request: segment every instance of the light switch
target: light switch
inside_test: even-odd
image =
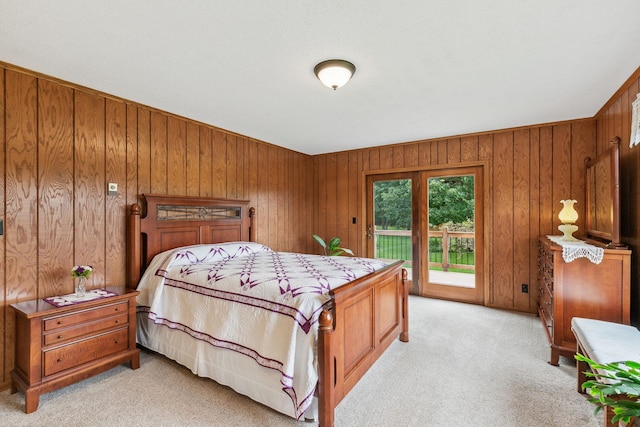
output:
[[[116,195],[118,191],[118,187],[117,183],[108,183],[108,195]]]

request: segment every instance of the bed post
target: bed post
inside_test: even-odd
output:
[[[137,203],[131,204],[130,215],[128,219],[128,243],[129,253],[127,265],[127,286],[130,288],[136,288],[140,278],[142,263],[141,259],[142,255],[141,240],[141,226],[140,222],[141,218],[141,208]]]
[[[249,241],[251,242],[255,242],[255,217],[256,211],[254,207],[250,207],[248,212],[249,216]]]
[[[335,371],[333,361],[332,335],[333,331],[333,315],[326,307],[322,312],[319,319],[318,350],[319,361],[318,394],[318,405],[319,427],[334,427],[334,383]]]
[[[402,320],[403,324],[402,327],[402,331],[399,338],[402,342],[409,342],[409,336],[408,301],[408,274],[407,270],[403,268],[402,271],[402,294],[403,292],[402,301]]]

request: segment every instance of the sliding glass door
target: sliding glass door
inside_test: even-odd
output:
[[[483,170],[481,166],[476,166],[367,176],[367,226],[366,231],[367,257],[387,259],[403,259],[410,278],[412,292],[420,295],[482,304],[484,295],[483,282]]]

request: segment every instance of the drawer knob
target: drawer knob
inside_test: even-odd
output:
[[[63,323],[63,321],[62,320],[58,320],[57,323],[57,325],[62,325]]]
[[[62,335],[59,335],[55,338],[60,339],[64,338],[63,337]]]
[[[119,344],[119,340],[117,339],[115,339],[114,342],[115,344]]]
[[[119,323],[119,320],[115,320],[114,323],[117,324]]]
[[[59,363],[60,363],[64,360],[62,358],[58,358],[56,362]]]

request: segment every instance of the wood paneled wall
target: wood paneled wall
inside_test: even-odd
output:
[[[0,333],[1,389],[9,385],[9,371],[13,368],[14,316],[8,305],[18,301],[74,292],[70,269],[75,264],[91,264],[94,268],[92,286],[124,283],[126,259],[125,235],[127,206],[137,201],[140,193],[152,193],[249,199],[257,211],[256,240],[278,250],[310,251],[314,249],[312,239],[312,157],[123,100],[0,63],[0,192],[4,203],[0,204],[0,219],[4,220],[4,233],[0,238],[0,298],[1,312]],[[118,183],[118,195],[106,195],[109,182]]]
[[[597,123],[597,149],[599,154],[607,148],[611,139],[616,136],[621,137],[621,180],[620,184],[621,200],[621,240],[632,250],[631,295],[631,307],[632,323],[636,325],[640,324],[640,224],[640,146],[629,147],[631,127],[632,104],[640,90],[640,68],[638,68],[633,75],[629,78],[596,115]]]
[[[584,230],[585,178],[584,158],[596,154],[596,120],[583,120],[435,140],[430,140],[314,156],[314,169],[317,215],[314,220],[316,232],[326,237],[341,236],[344,245],[364,255],[365,224],[362,189],[365,174],[443,168],[481,162],[488,165],[488,181],[485,210],[493,214],[485,217],[485,242],[488,265],[489,300],[484,303],[490,306],[535,313],[537,293],[537,239],[540,234],[559,234],[557,215],[562,206],[560,200],[570,198],[577,199],[576,208],[580,214],[579,227]],[[529,283],[530,294],[521,293],[521,283]]]

